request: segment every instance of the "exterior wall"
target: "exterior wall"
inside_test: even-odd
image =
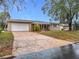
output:
[[[69,28],[67,24],[62,25],[64,24],[57,24],[55,27],[52,23],[52,25],[50,25],[49,29],[52,30],[69,30]]]
[[[29,25],[30,30],[28,31],[32,31],[32,24],[29,24]]]
[[[11,31],[11,23],[8,23],[7,27],[7,31]]]
[[[49,24],[32,24],[32,28],[31,26],[32,29],[34,25],[39,25],[41,30],[41,31],[45,31],[49,30]],[[33,32],[33,29],[32,30]]]
[[[66,31],[70,29],[69,28],[68,24],[60,24],[60,28],[62,31],[62,29]]]
[[[49,29],[52,30],[60,30],[60,28],[59,24],[54,24],[56,25],[53,24],[49,26]]]
[[[41,28],[41,30],[61,30],[63,28],[58,24],[51,24],[53,25],[47,24],[38,24]],[[16,23],[23,24],[29,24],[29,31],[33,31],[32,26],[33,28],[33,24],[30,22],[8,22],[8,27],[7,25],[8,28],[7,29],[8,31],[12,31],[12,23]],[[34,22],[34,24],[35,24],[35,23]]]

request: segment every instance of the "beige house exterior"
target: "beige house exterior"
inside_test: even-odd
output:
[[[40,26],[41,30],[54,30],[55,28],[55,31],[58,27],[58,24],[54,24],[56,25],[52,24],[51,26],[49,22],[36,21],[26,20],[8,20],[7,22],[8,26],[7,24],[7,30],[10,31],[33,31],[33,28],[32,28],[34,24],[38,24]]]
[[[7,30],[10,31],[31,31],[31,26],[32,22],[28,20],[10,20],[6,22],[8,23]]]

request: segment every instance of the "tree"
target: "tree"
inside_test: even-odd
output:
[[[16,9],[19,9],[23,7],[24,5],[25,7],[26,0],[0,0],[0,7],[4,9],[6,11],[15,6],[18,8]]]
[[[0,26],[2,29],[6,29],[7,25],[7,19],[10,19],[10,15],[7,11],[6,13],[2,12],[0,14]]]
[[[2,9],[4,11],[0,13],[0,18],[2,22],[3,23],[1,23],[3,27],[6,28],[6,24],[7,25],[6,23],[8,22],[6,22],[8,17],[8,19],[10,19],[10,15],[9,10],[10,10],[15,7],[16,7],[18,11],[24,8],[25,8],[26,0],[0,0],[0,11]],[[4,25],[5,26],[3,26],[3,25]]]
[[[0,0],[0,11],[2,8],[3,12],[3,13],[7,14],[7,11],[9,14],[9,10],[13,10],[11,9],[15,7],[18,9],[16,10],[20,10],[27,7],[26,6],[25,3],[26,5],[26,0]]]
[[[44,12],[45,13],[49,13],[47,14],[51,17],[55,16],[61,20],[66,20],[67,19],[69,25],[69,29],[71,32],[72,28],[72,21],[75,16],[78,17],[77,15],[79,11],[79,0],[45,0],[45,3],[42,9]]]

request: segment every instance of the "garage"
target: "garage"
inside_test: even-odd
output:
[[[11,26],[11,30],[14,31],[29,31],[30,29],[29,24],[17,23],[12,23]]]
[[[29,21],[25,21],[22,20],[20,21],[21,20],[17,21],[10,20],[12,21],[8,21],[8,29],[6,30],[11,31],[30,31],[31,29],[31,22]]]

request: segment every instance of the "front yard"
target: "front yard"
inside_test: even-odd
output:
[[[79,41],[79,31],[69,31],[71,32],[67,31],[49,31],[45,32],[41,32],[41,34],[42,34],[56,38],[64,40],[73,41],[73,42],[78,41]]]
[[[0,35],[0,57],[3,56],[12,54],[12,50],[13,42],[13,36],[11,32],[1,32]]]

